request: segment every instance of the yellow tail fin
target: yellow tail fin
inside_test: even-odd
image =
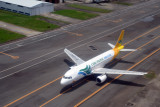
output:
[[[117,42],[114,48],[118,48],[123,45],[122,44],[124,34],[124,30],[122,30]]]

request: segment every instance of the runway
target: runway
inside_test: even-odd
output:
[[[78,27],[77,29],[69,30],[65,30],[59,34],[55,36],[50,37],[43,39],[33,42],[28,43],[27,41],[23,40],[23,44],[19,44],[19,47],[13,48],[7,48],[7,51],[2,50],[1,52],[5,53],[5,54],[0,54],[0,80],[0,106],[9,107],[54,107],[52,106],[61,107],[80,106],[85,107],[89,105],[95,107],[104,106],[113,107],[118,106],[123,106],[129,97],[136,93],[139,88],[143,87],[147,80],[141,76],[121,76],[113,75],[109,75],[107,80],[103,85],[98,85],[95,81],[95,77],[93,76],[86,78],[80,82],[76,83],[73,88],[63,88],[60,84],[60,80],[63,75],[69,68],[65,61],[71,61],[65,53],[64,55],[63,49],[67,48],[83,59],[87,60],[111,48],[106,43],[111,43],[115,44],[122,29],[126,30],[125,31],[124,40],[123,42],[126,48],[138,49],[138,51],[130,53],[128,52],[121,52],[119,56],[111,63],[112,64],[105,66],[109,68],[140,71],[147,72],[153,69],[156,71],[158,70],[159,58],[160,54],[159,50],[160,46],[159,40],[160,34],[160,19],[159,6],[160,2],[159,2],[139,8],[133,8],[127,12],[111,17],[111,19],[106,18],[103,22],[98,22],[88,26]],[[6,54],[19,57],[17,59],[13,59]],[[96,50],[91,49],[90,46],[94,46]]]

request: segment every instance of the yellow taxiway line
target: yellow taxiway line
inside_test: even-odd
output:
[[[145,35],[159,28],[160,26],[158,26],[148,31],[137,37],[129,41],[122,45],[124,45],[124,46],[129,43]]]
[[[2,52],[0,52],[1,54],[11,57],[13,59],[18,59],[19,57],[20,56],[15,56]]]
[[[67,89],[66,90],[59,94],[55,97],[51,99],[39,106],[39,107],[43,107],[44,106],[55,99],[59,97],[65,93],[72,89],[72,87],[71,87]],[[73,86],[74,87],[80,84],[88,79],[87,77],[86,79],[84,79],[78,83]]]
[[[62,78],[62,76],[58,78],[42,86],[35,90],[34,90],[27,94],[11,102],[10,103],[5,105],[4,107],[6,107],[10,106],[15,103],[24,98],[38,91],[43,88],[44,88],[58,80]],[[125,44],[125,45],[143,36],[146,34],[147,34],[159,28],[160,28],[160,26],[156,26],[158,27],[155,27],[152,29],[148,31],[141,35],[140,35],[137,37],[133,39],[126,43]]]
[[[8,104],[2,107],[7,107],[11,105],[24,98],[34,93],[47,86],[58,80],[62,78],[62,76],[48,83],[37,89],[19,98]]]

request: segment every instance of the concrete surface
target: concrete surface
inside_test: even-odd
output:
[[[160,103],[160,96],[159,98],[160,94],[160,74],[156,76],[156,78],[147,83],[146,86],[141,89],[137,91],[136,96],[135,94],[132,98],[131,97],[125,105],[127,106],[125,107],[145,107],[143,106],[148,107],[159,107]],[[156,64],[160,64],[160,62],[158,63]]]
[[[17,32],[18,33],[29,37],[30,36],[37,35],[41,33],[43,32],[40,32],[36,31],[26,28],[25,28],[11,24],[4,22],[0,21],[0,27],[4,29],[11,30],[9,31]]]
[[[67,17],[60,15],[49,13],[47,14],[45,14],[41,15],[46,17],[55,19],[68,22],[71,23],[77,23],[81,22],[81,20],[75,19],[68,17]]]
[[[47,32],[35,37],[32,37],[2,46],[1,45],[0,50],[10,55],[20,57],[17,59],[13,59],[5,54],[0,54],[0,86],[0,107],[10,103],[12,107],[38,107],[43,104],[50,100],[50,102],[45,105],[45,107],[72,107],[79,102],[97,90],[105,84],[114,79],[118,75],[108,75],[108,79],[104,84],[100,85],[96,84],[95,77],[91,77],[81,83],[63,94],[59,94],[68,88],[63,88],[60,84],[60,79],[56,79],[63,75],[69,68],[67,62],[71,61],[65,53],[64,55],[63,49],[67,48],[76,54],[83,59],[87,60],[111,48],[107,44],[108,42],[115,44],[118,37],[122,29],[126,30],[123,43],[126,43],[131,40],[133,41],[124,46],[127,48],[132,48],[134,49],[143,46],[142,48],[137,51],[126,57],[122,60],[116,63],[111,66],[105,66],[109,68],[120,69],[125,70],[132,66],[139,61],[160,47],[159,39],[160,31],[160,16],[159,9],[160,1],[152,1],[140,5],[131,7],[128,9],[122,10],[118,12],[114,12],[111,14],[77,24],[67,26],[55,31]],[[83,107],[91,106],[92,107],[98,107],[102,106],[113,107],[120,106],[118,107],[123,107],[130,98],[149,81],[141,76],[122,76],[121,78],[113,82],[94,96],[81,105]],[[160,52],[158,52],[152,56],[136,67],[132,70],[139,71],[148,72],[154,68],[155,72],[159,70],[159,66],[157,65],[159,60]],[[129,52],[123,52],[116,58],[119,58],[127,54]],[[94,46],[97,50],[93,51],[89,46]],[[137,37],[139,38],[132,40]]]

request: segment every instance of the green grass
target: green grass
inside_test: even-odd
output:
[[[148,72],[145,76],[144,74],[145,78],[150,79],[152,79],[156,77],[156,76],[155,72],[152,71]]]
[[[80,11],[72,10],[67,9],[65,10],[59,10],[53,13],[57,14],[69,17],[78,19],[83,20],[89,19],[94,17],[98,16],[98,14],[94,14]]]
[[[25,37],[24,35],[19,34],[6,30],[0,28],[0,44],[3,43],[13,40],[19,39]]]
[[[29,16],[23,15],[16,13],[11,12],[2,10],[0,10],[0,20],[5,22],[20,26],[35,30],[39,31],[43,31],[41,32],[57,28],[59,27],[58,25],[54,25],[46,22],[42,20],[39,19],[43,16]]]
[[[125,2],[121,2],[115,1],[117,2],[113,2],[117,4],[130,6],[133,5],[133,4]]]
[[[74,4],[68,4],[67,6],[76,8],[85,10],[97,12],[104,13],[108,13],[112,11],[112,10],[103,9],[99,8],[86,6],[82,5]]]

